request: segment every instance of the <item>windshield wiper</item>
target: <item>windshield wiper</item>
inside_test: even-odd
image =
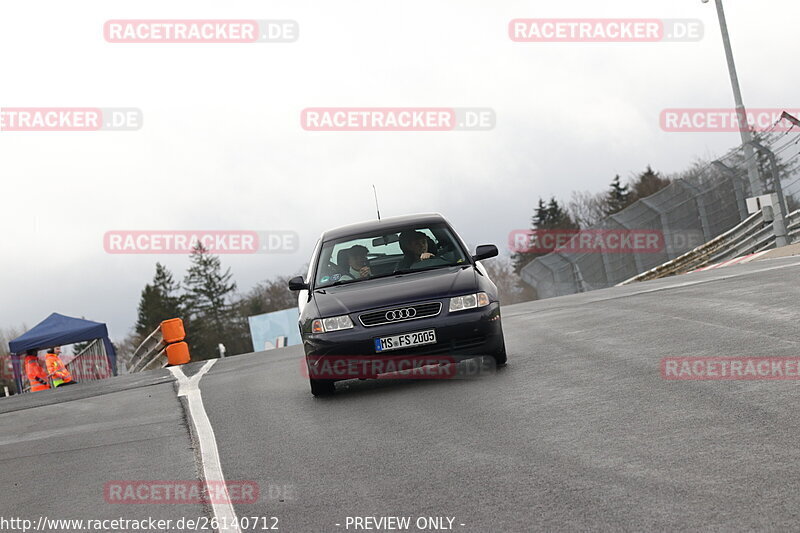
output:
[[[457,264],[447,264],[445,265],[438,265],[430,267],[424,268],[419,268],[411,269],[413,268],[406,269],[396,270],[392,273],[386,275],[398,275],[411,273],[428,271],[443,268],[457,266],[461,266]],[[385,277],[384,275],[380,277]]]
[[[325,288],[337,286],[345,284],[353,283],[359,281],[363,279],[370,279],[368,278],[360,278],[358,279],[339,280],[320,288]]]

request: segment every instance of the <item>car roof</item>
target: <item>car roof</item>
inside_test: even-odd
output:
[[[344,226],[329,230],[323,233],[321,237],[323,242],[356,235],[384,230],[390,231],[396,228],[409,225],[447,223],[447,221],[440,213],[422,213],[386,218],[358,223]]]

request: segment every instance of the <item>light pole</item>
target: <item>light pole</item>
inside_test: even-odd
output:
[[[752,196],[757,196],[763,194],[752,144],[752,137],[747,120],[746,110],[744,106],[733,56],[722,0],[715,0],[730,77],[734,95],[741,139],[748,168],[748,174]],[[710,0],[702,0],[704,4]]]

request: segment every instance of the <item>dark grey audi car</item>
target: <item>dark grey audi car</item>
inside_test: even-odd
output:
[[[480,245],[472,255],[446,220],[440,214],[422,214],[390,218],[346,226],[323,233],[314,250],[306,279],[300,275],[289,282],[289,289],[300,292],[298,300],[300,311],[299,325],[304,347],[312,393],[316,396],[333,394],[335,381],[355,377],[364,378],[362,374],[334,374],[319,371],[324,367],[354,366],[354,359],[365,358],[371,362],[394,361],[399,357],[460,356],[491,356],[499,367],[507,363],[496,287],[478,261],[496,256],[498,251],[495,245]]]

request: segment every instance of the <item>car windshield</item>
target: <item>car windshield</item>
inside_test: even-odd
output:
[[[316,270],[316,288],[356,282],[404,273],[448,267],[467,263],[467,256],[449,228],[444,223],[419,227],[414,225],[338,239],[323,243]]]

